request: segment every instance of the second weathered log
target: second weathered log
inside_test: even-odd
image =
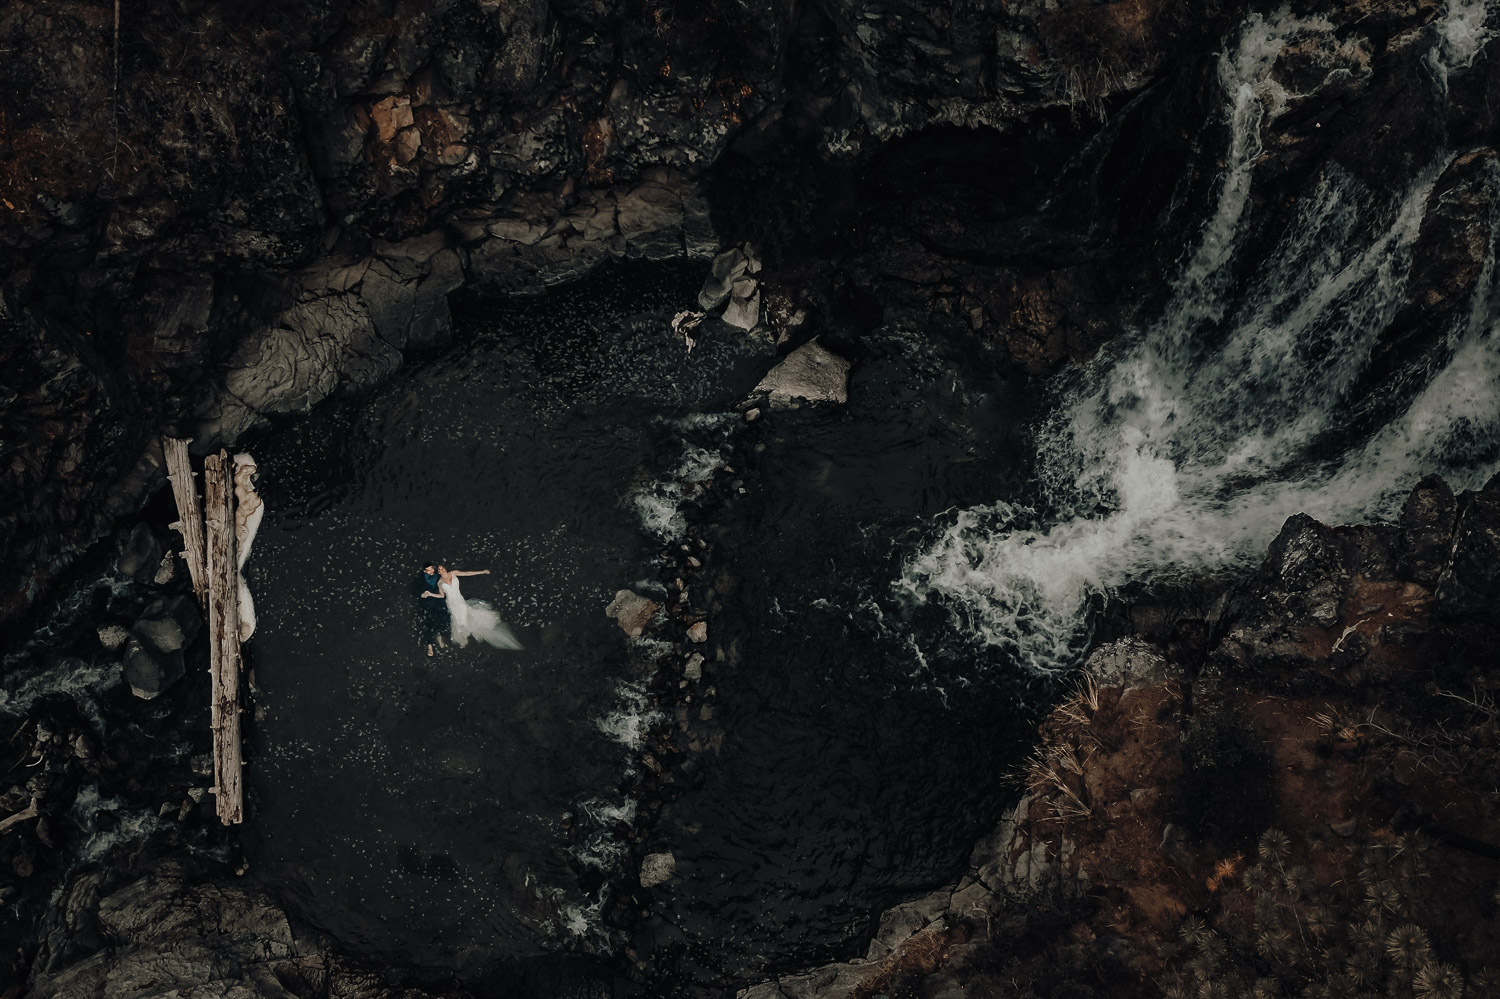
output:
[[[204,526],[196,487],[188,453],[188,440],[163,436],[162,443],[169,477],[179,517],[176,526],[184,540],[184,556],[198,603],[206,612],[207,584]]]
[[[206,565],[208,581],[208,616],[212,673],[211,722],[214,745],[215,791],[219,818],[226,826],[243,820],[239,694],[240,626],[238,607],[238,574],[231,461],[225,451],[205,458]]]

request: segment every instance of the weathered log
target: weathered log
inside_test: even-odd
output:
[[[175,526],[184,539],[184,554],[195,594],[201,608],[207,610],[207,577],[204,547],[205,543],[203,519],[188,453],[188,440],[163,436],[162,441],[167,467],[179,518]]]
[[[4,833],[14,826],[18,826],[22,823],[39,815],[38,801],[34,796],[27,808],[0,821],[0,834]]]
[[[217,814],[224,825],[240,823],[243,817],[242,802],[239,692],[240,654],[238,598],[239,582],[230,458],[225,451],[206,457],[204,473],[209,625],[212,681],[211,726],[214,743],[214,768]]]

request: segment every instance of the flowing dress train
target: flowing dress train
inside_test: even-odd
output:
[[[442,582],[441,587],[450,616],[450,634],[455,646],[464,647],[471,637],[501,649],[518,650],[523,647],[491,605],[481,600],[465,599],[461,593],[459,581],[456,576],[452,582]]]

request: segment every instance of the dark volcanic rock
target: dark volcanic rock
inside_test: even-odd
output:
[[[122,576],[146,583],[155,577],[163,556],[162,546],[148,525],[143,522],[137,524],[125,538],[117,565],[117,570]]]
[[[154,699],[185,674],[184,658],[181,651],[157,652],[138,639],[132,639],[127,643],[123,663],[123,674],[133,693],[143,699]]]
[[[1350,579],[1345,553],[1335,530],[1300,513],[1289,518],[1269,548],[1261,566],[1247,584],[1243,608],[1237,622],[1213,654],[1214,663],[1241,668],[1279,666],[1302,661],[1307,629],[1331,629],[1339,620],[1341,604]]]
[[[1341,595],[1347,586],[1349,575],[1337,537],[1332,529],[1303,514],[1290,517],[1271,545],[1254,583],[1267,593],[1267,601],[1277,604],[1287,616],[1309,620],[1325,628],[1337,620]]]
[[[75,879],[49,914],[43,932],[44,948],[28,984],[27,996],[143,995],[162,996],[181,994],[267,996],[304,995],[358,996],[362,999],[425,999],[426,993],[382,984],[373,974],[351,972],[332,958],[321,935],[295,922],[264,893],[247,884],[210,882],[175,863],[165,863],[157,872],[111,891],[100,892],[104,877],[95,871]]]
[[[934,329],[976,335],[1033,372],[1088,356],[1132,318],[1214,190],[1222,103],[1215,61],[1236,43],[1241,11],[1204,12],[1178,1],[989,5],[711,0],[705,4],[442,0],[429,4],[220,5],[152,0],[121,13],[83,1],[23,2],[0,15],[0,96],[4,96],[1,255],[13,353],[0,393],[7,429],[26,446],[0,468],[4,616],[14,616],[51,583],[53,556],[135,505],[160,477],[150,444],[163,427],[194,436],[203,449],[387,376],[409,349],[439,345],[448,333],[445,295],[461,285],[496,293],[538,293],[612,259],[703,258],[742,240],[796,275],[812,313],[856,329],[889,308]],[[1384,184],[1413,175],[1418,150],[1475,146],[1436,183],[1409,305],[1383,348],[1393,358],[1432,348],[1453,305],[1472,287],[1495,113],[1488,98],[1500,61],[1483,58],[1436,89],[1426,56],[1439,4],[1326,4],[1276,59],[1256,181],[1257,239],[1271,245],[1294,213],[1298,193],[1333,167]]]
[[[1435,587],[1452,554],[1452,541],[1457,514],[1457,502],[1446,482],[1438,476],[1428,476],[1419,482],[1407,499],[1401,515],[1398,572],[1430,589]]]
[[[1458,619],[1468,615],[1484,615],[1493,620],[1500,595],[1500,475],[1490,480],[1482,490],[1461,496],[1450,562],[1444,569],[1438,581],[1436,595],[1439,612],[1447,617]]]
[[[147,606],[132,628],[133,633],[160,653],[173,653],[184,649],[198,632],[201,624],[201,617],[196,604],[191,595],[182,594],[157,600]]]

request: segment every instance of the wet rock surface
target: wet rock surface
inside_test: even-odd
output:
[[[837,405],[847,402],[851,363],[816,340],[796,349],[779,362],[755,387],[751,396],[764,395],[772,408],[785,408],[808,404],[824,403]]]
[[[41,952],[29,984],[29,995],[160,994],[220,994],[367,997],[371,999],[422,999],[435,993],[386,984],[373,972],[349,968],[330,952],[327,938],[297,921],[253,883],[224,881],[213,873],[171,861],[140,878],[119,884],[99,871],[77,877],[47,919]]]

